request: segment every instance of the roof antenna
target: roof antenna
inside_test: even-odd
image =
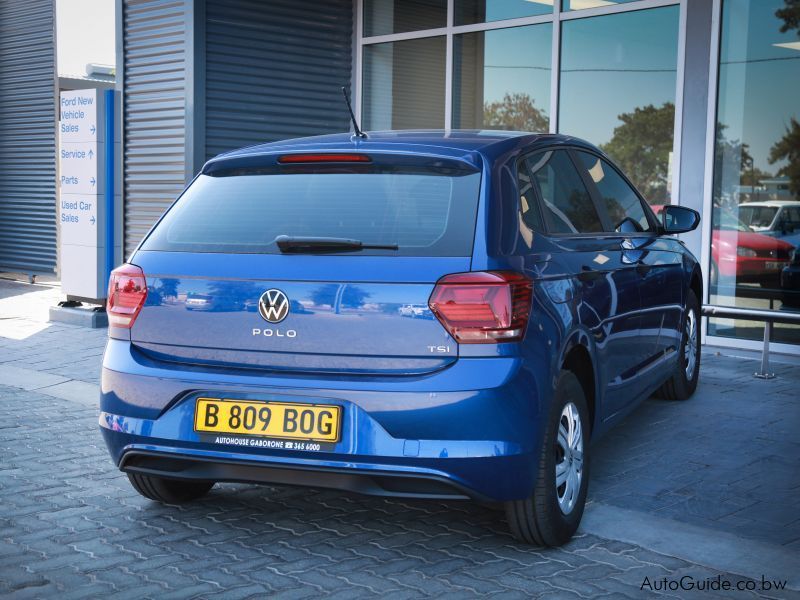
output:
[[[355,116],[345,87],[343,85],[341,89],[353,124],[355,136],[362,138],[367,138],[367,136],[360,128]]]

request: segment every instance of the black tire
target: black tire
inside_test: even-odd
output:
[[[505,502],[506,515],[513,537],[520,542],[542,546],[560,546],[569,541],[579,526],[583,513],[588,489],[589,471],[589,435],[590,429],[589,414],[584,391],[576,375],[568,370],[560,372],[548,421],[545,431],[536,484],[533,493],[529,498]],[[556,486],[556,465],[558,449],[557,439],[559,426],[564,408],[570,401],[577,409],[582,430],[583,460],[579,490],[573,507],[565,515],[559,504]]]
[[[700,328],[700,309],[698,300],[693,291],[689,290],[687,295],[686,310],[682,322],[682,334],[677,366],[673,374],[659,389],[656,393],[658,397],[668,400],[686,400],[694,394],[698,383],[701,359]],[[695,346],[696,358],[694,368],[691,374],[687,375],[686,347],[689,341],[687,334],[687,322],[690,317],[690,313],[694,314],[696,331]]]
[[[214,482],[199,481],[176,480],[135,473],[127,473],[130,483],[138,493],[149,499],[167,504],[180,504],[192,501],[204,496],[214,486]]]

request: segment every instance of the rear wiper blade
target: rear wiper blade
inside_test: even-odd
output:
[[[343,238],[291,236],[281,235],[276,238],[275,242],[282,253],[330,253],[356,251],[369,249],[388,250],[399,250],[398,244],[365,244],[358,240]]]

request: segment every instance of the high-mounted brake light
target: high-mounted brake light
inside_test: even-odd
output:
[[[278,162],[282,164],[322,163],[342,163],[357,162],[364,163],[371,162],[369,156],[362,154],[340,153],[326,153],[322,154],[293,154],[283,155],[278,158]]]
[[[457,273],[445,276],[438,281],[429,300],[429,308],[458,343],[490,343],[513,342],[521,340],[526,329],[531,308],[532,290],[532,281],[520,273],[503,271]]]
[[[110,325],[123,328],[131,328],[145,302],[147,291],[145,276],[141,268],[130,264],[124,264],[112,271],[110,277],[107,304],[107,314]]]

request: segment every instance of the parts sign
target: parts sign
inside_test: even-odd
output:
[[[101,195],[104,191],[103,169],[98,169],[98,164],[102,165],[105,154],[102,123],[103,107],[98,105],[103,96],[96,89],[61,91],[60,100],[59,143],[58,156],[59,216],[62,288],[67,295],[85,298],[101,298],[104,294],[105,281],[97,281],[104,265],[104,207]]]

